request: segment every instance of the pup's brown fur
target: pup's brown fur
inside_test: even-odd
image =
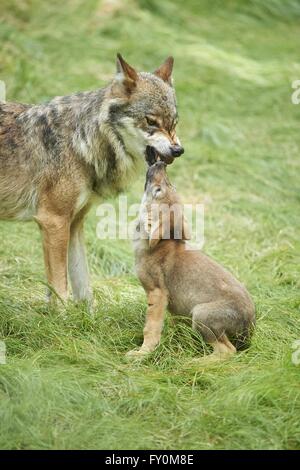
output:
[[[128,352],[128,356],[141,356],[153,351],[160,341],[165,310],[167,307],[172,314],[192,316],[193,327],[201,333],[205,341],[213,347],[214,356],[226,356],[236,352],[236,348],[231,341],[237,340],[241,344],[248,339],[255,321],[255,310],[254,305],[245,287],[220,265],[200,251],[187,250],[185,240],[189,238],[188,229],[183,214],[178,195],[167,179],[164,163],[158,162],[150,167],[147,174],[146,184],[137,229],[135,244],[136,267],[139,278],[147,294],[148,306],[144,331],[144,341],[140,349]],[[162,207],[178,207],[170,221],[161,210],[154,216],[153,204]],[[169,231],[171,239],[164,239]]]
[[[169,58],[153,73],[138,73],[118,55],[116,76],[108,86],[102,89],[55,98],[47,103],[39,105],[27,105],[11,103],[0,103],[0,219],[13,220],[35,220],[42,230],[44,254],[48,282],[62,299],[67,299],[67,267],[69,272],[74,298],[78,300],[91,299],[91,293],[83,237],[83,220],[95,196],[104,196],[108,193],[118,193],[128,185],[145,160],[154,161],[158,155],[169,163],[183,152],[175,133],[177,118],[175,94],[171,78],[173,59]]]

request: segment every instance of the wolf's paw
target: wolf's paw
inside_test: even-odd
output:
[[[133,359],[133,360],[137,359],[141,359],[148,355],[150,353],[145,350],[142,350],[141,348],[139,349],[134,349],[126,353],[126,358]]]

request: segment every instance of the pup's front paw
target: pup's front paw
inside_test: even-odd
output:
[[[145,350],[141,348],[139,349],[134,349],[126,353],[126,357],[132,359],[141,359],[150,353],[148,352],[150,351]]]

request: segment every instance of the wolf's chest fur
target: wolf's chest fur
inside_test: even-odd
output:
[[[86,92],[64,97],[57,97],[43,105],[30,106],[14,104],[0,104],[0,218],[28,220],[34,216],[42,192],[54,186],[64,179],[68,181],[67,188],[76,187],[74,205],[75,212],[90,200],[93,193],[102,196],[123,191],[143,163],[143,143],[136,132],[131,118],[126,118],[120,127],[110,119],[111,100],[107,99],[105,89],[92,92]]]

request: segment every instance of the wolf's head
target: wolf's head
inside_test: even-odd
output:
[[[175,157],[179,157],[184,151],[177,136],[175,131],[178,118],[175,93],[172,83],[173,58],[169,57],[159,68],[152,73],[138,73],[118,53],[117,58],[117,72],[110,88],[110,94],[111,104],[109,110],[109,119],[117,130],[121,140],[127,152],[134,155],[144,154],[149,166],[158,160],[162,160],[166,163],[172,163]]]

